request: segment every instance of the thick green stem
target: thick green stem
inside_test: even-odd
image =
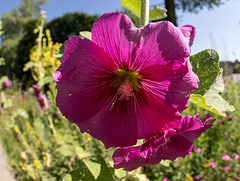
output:
[[[40,81],[42,84],[43,79],[42,66],[42,41],[43,33],[44,19],[41,20],[41,26],[40,24],[39,29],[38,44],[39,55],[38,59],[39,57],[39,63],[38,61],[39,65],[38,64],[39,71],[39,83]]]
[[[141,0],[141,15],[140,22],[140,26],[144,26],[148,24],[149,22],[149,0]]]

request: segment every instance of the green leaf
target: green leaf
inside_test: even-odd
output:
[[[95,161],[88,159],[84,159],[79,165],[79,169],[73,171],[66,175],[63,179],[63,181],[91,181],[113,181],[113,178],[111,173],[107,165],[103,159],[97,160],[99,161]]]
[[[141,0],[122,0],[124,1],[120,1],[120,4],[124,7],[130,10],[139,18],[140,18],[141,14]]]
[[[67,157],[68,156],[72,156],[73,155],[75,151],[73,146],[71,145],[65,144],[61,146],[56,149],[56,151],[63,155],[63,156]]]
[[[155,6],[151,11],[149,14],[149,19],[152,20],[160,20],[166,18],[167,16],[166,11],[167,13],[167,9],[163,8],[158,7],[160,6]]]
[[[91,32],[87,31],[81,31],[80,33],[79,31],[79,36],[80,36],[84,38],[89,39],[91,41],[92,41],[92,37]]]
[[[75,148],[75,152],[78,158],[81,159],[88,158],[92,156],[93,156],[93,154],[84,150],[82,147],[78,146]]]
[[[231,112],[235,110],[235,108],[231,105],[218,94],[221,92],[223,92],[224,88],[223,78],[222,77],[222,73],[220,73],[216,78],[210,88],[203,96],[199,94],[191,94],[190,99],[189,101],[209,111],[225,117],[226,117],[226,111],[230,111]]]
[[[34,66],[34,62],[32,61],[27,62],[24,66],[23,71],[25,72],[32,68]]]
[[[54,54],[53,56],[62,62],[63,55],[65,48],[64,43],[65,45],[65,41],[56,52],[55,56]]]
[[[161,164],[166,167],[169,167],[170,166],[170,162],[171,163],[173,162],[170,160],[161,160],[160,163]]]
[[[204,95],[213,83],[220,72],[219,62],[219,58],[218,54],[215,50],[209,49],[208,49],[191,56],[190,55],[190,60],[192,67],[193,72],[195,72],[198,76],[200,81],[198,89],[193,91],[193,92],[191,93],[196,94]]]

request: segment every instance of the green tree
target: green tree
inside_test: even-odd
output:
[[[167,12],[168,17],[165,19],[173,22],[176,26],[177,24],[176,9],[179,9],[185,12],[197,13],[198,12],[205,7],[209,9],[214,9],[212,8],[217,7],[222,4],[223,4],[223,0],[165,0],[165,7],[168,11]]]
[[[2,18],[2,30],[5,32],[2,36],[2,47],[1,56],[5,59],[6,63],[6,73],[10,77],[14,73],[17,78],[22,78],[23,72],[22,70],[24,65],[28,60],[28,57],[29,47],[32,47],[35,42],[36,36],[33,35],[33,30],[37,25],[37,17],[39,17],[40,10],[41,6],[48,2],[45,0],[22,0],[20,6],[14,9],[7,13],[3,13]],[[26,39],[31,39],[31,43],[26,46],[24,44]]]
[[[62,43],[66,41],[70,36],[76,35],[78,36],[80,31],[91,31],[94,21],[100,16],[96,15],[91,15],[79,12],[73,12],[65,14],[61,17],[55,19],[48,23],[47,22],[46,28],[51,30],[52,41]]]

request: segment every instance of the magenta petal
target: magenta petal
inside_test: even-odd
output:
[[[120,65],[124,62],[129,63],[129,62],[133,57],[133,53],[140,39],[140,30],[136,28],[129,17],[118,12],[115,12],[111,13],[106,13],[104,14],[94,23],[92,31],[92,41],[97,44],[110,55],[116,64]]]
[[[62,65],[57,69],[59,75],[61,75],[57,83],[58,92],[56,100],[58,106],[62,113],[68,120],[77,124],[82,132],[88,132],[94,137],[103,141],[106,147],[115,146],[127,146],[135,144],[137,140],[137,134],[136,117],[131,101],[126,102],[122,101],[120,102],[116,96],[117,88],[112,87],[116,77],[115,72],[117,69],[111,58],[97,45],[90,41],[79,37],[71,37],[65,45],[65,50]]]
[[[170,63],[166,65],[155,65],[144,69],[140,72],[142,77],[142,86],[146,91],[150,91],[158,97],[164,102],[168,103],[178,111],[181,112],[187,108],[187,104],[190,96],[190,94],[193,90],[198,88],[199,80],[196,74],[191,70],[189,61],[187,60],[185,64],[181,65],[178,69],[174,69],[174,64]]]
[[[165,21],[161,21],[163,22],[151,23],[141,28],[141,40],[137,50],[136,51],[136,58],[132,63],[132,67],[136,68],[139,70],[149,66],[157,64],[162,64],[160,65],[166,64],[170,61],[174,61],[182,63],[185,62],[185,58],[190,55],[190,48],[185,38],[179,28],[175,27],[172,23]]]
[[[195,27],[194,27],[190,25],[186,25],[182,27],[179,27],[179,28],[182,32],[187,41],[190,47],[191,46],[192,46],[196,33],[196,31]]]

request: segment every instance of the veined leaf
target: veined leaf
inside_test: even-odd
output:
[[[53,56],[62,62],[63,55],[65,48],[64,44],[66,43],[63,43],[58,50],[57,50],[55,55],[53,55]]]
[[[166,18],[167,16],[166,11],[167,13],[167,9],[163,8],[158,7],[160,6],[155,6],[151,11],[149,14],[149,19],[152,20],[160,20]]]
[[[88,39],[92,41],[92,37],[91,32],[87,31],[81,31],[80,33],[79,31],[79,36],[83,37],[84,38]]]
[[[189,101],[209,111],[217,114],[223,116],[227,117],[226,116],[225,112],[228,111],[232,112],[233,111],[236,109],[231,105],[218,94],[221,92],[223,92],[224,88],[223,78],[222,77],[222,73],[220,73],[216,78],[212,85],[211,85],[209,89],[203,96],[199,94],[191,94],[190,99]]]
[[[76,170],[71,172],[68,174],[63,178],[63,181],[90,181],[88,180],[95,181],[113,181],[113,178],[111,173],[107,165],[103,159],[97,160],[99,161],[95,161],[88,159],[84,159],[79,165],[79,169]]]
[[[193,92],[191,93],[196,94],[204,95],[208,90],[215,80],[219,73],[221,73],[219,65],[219,58],[218,54],[215,50],[209,49],[208,49],[191,56],[190,55],[190,60],[192,67],[193,72],[195,72],[198,76],[200,81],[198,89],[193,91]]]
[[[141,14],[141,0],[122,0],[124,1],[120,1],[120,4],[124,7],[130,10],[139,18],[140,18]]]

